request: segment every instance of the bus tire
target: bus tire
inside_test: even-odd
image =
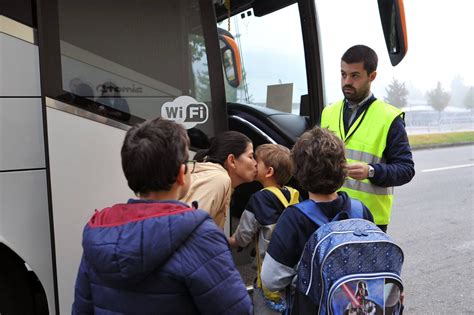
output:
[[[35,309],[35,298],[33,290],[30,284],[28,272],[23,262],[9,257],[2,257],[0,260],[0,314],[4,315],[17,314],[38,314]]]

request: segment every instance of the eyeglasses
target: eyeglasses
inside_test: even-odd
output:
[[[190,173],[194,173],[195,167],[197,161],[195,160],[190,160],[186,161],[186,174],[189,169]]]

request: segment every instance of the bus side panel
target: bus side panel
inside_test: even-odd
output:
[[[41,98],[0,98],[0,171],[11,170],[23,170],[45,168],[43,124],[41,105]]]
[[[0,33],[0,130],[0,170],[45,168],[43,132],[43,124],[40,93],[38,47],[22,40]]]
[[[8,96],[13,97],[23,96],[30,97],[40,97],[39,63],[38,46],[0,32],[0,95],[4,97]]]
[[[124,137],[125,131],[52,108],[47,107],[48,134],[52,203],[54,223],[55,242],[60,310],[60,314],[70,314],[74,295],[74,284],[82,252],[82,231],[84,226],[96,209],[100,210],[116,203],[125,203],[129,198],[133,198],[133,193],[129,190],[121,168],[120,150]]]
[[[35,273],[38,277],[46,293],[48,301],[48,306],[51,314],[55,314],[54,299],[54,292],[49,219],[48,212],[46,170],[38,170],[36,171],[8,172],[0,172],[0,242],[2,242],[22,258]]]
[[[54,292],[49,215],[48,208],[43,131],[43,122],[40,91],[38,46],[6,34],[0,32],[0,172],[0,241],[21,257],[38,277],[46,293],[50,312],[55,314]]]

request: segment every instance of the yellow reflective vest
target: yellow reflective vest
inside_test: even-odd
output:
[[[343,118],[344,102],[342,101],[332,104],[323,110],[321,122],[321,127],[327,128],[333,132],[344,141],[346,149],[345,150],[348,163],[360,162],[369,164],[384,163],[383,153],[386,146],[387,136],[391,125],[395,118],[404,114],[397,108],[377,99],[364,111],[352,125],[347,134],[345,132]],[[340,190],[347,192],[350,197],[358,199],[364,203],[370,210],[374,218],[375,223],[379,225],[385,225],[390,222],[390,218],[393,199],[393,187],[382,187],[374,185],[367,179],[359,181],[348,177]]]

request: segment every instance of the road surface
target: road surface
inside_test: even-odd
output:
[[[414,157],[416,165],[416,174],[411,183],[395,189],[395,198],[392,219],[388,232],[401,246],[405,254],[405,262],[402,275],[406,289],[406,314],[474,314],[474,161],[474,145],[438,149],[414,151]]]

